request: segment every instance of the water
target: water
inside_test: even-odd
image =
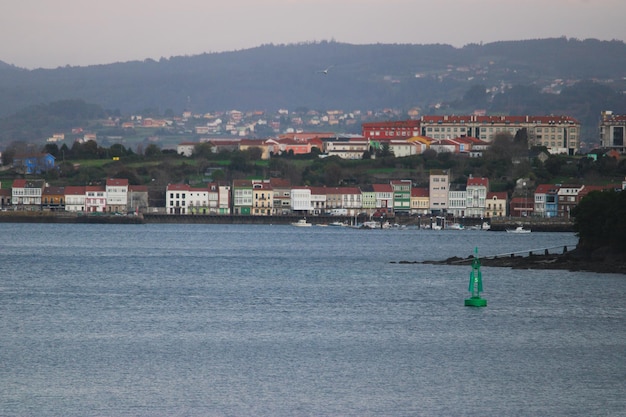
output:
[[[510,416],[549,415],[575,416],[626,415],[626,301],[626,276],[577,272],[482,268],[488,308],[463,308],[471,267],[393,263],[404,260],[440,259],[471,254],[476,245],[483,255],[575,244],[575,235],[567,233],[516,235],[483,231],[363,230],[323,227],[196,225],[60,225],[0,224],[0,267],[0,416],[410,416],[487,415]]]

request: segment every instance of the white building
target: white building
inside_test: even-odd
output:
[[[126,213],[127,209],[128,195],[128,179],[107,179],[105,191],[106,191],[106,206],[108,212]]]

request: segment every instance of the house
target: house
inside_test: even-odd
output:
[[[5,210],[12,207],[11,201],[12,197],[12,193],[11,189],[4,189],[0,188],[0,209]]]
[[[35,154],[30,154],[16,155],[13,160],[13,167],[23,174],[40,174],[54,169],[55,165],[55,157],[48,153],[37,153]]]
[[[122,213],[126,214],[127,210],[128,196],[128,191],[129,183],[127,179],[116,179],[112,178],[106,180],[106,207],[108,212],[113,213]]]
[[[207,185],[209,192],[208,196],[209,200],[209,210],[208,214],[216,214],[227,215],[231,213],[231,186],[226,184],[221,184],[217,182],[214,182]]]
[[[12,191],[12,203],[14,210],[25,211],[41,210],[41,200],[45,184],[45,180],[36,179],[34,180],[18,179],[13,182]]]
[[[85,212],[86,210],[85,202],[86,196],[86,186],[67,186],[64,188],[65,198],[65,210],[72,212]]]
[[[307,187],[310,191],[310,214],[325,214],[327,211],[327,193],[326,187]]]
[[[278,215],[289,214],[291,210],[291,185],[289,181],[281,178],[271,178],[270,182],[273,192],[273,214]]]
[[[365,152],[369,151],[370,147],[370,141],[361,136],[354,136],[348,135],[346,136],[338,136],[327,138],[322,138],[324,145],[324,153],[330,156],[337,156],[343,159],[362,159]]]
[[[375,207],[377,211],[386,212],[392,212],[394,205],[394,190],[391,184],[373,184],[372,187],[375,194],[375,201],[376,199]]]
[[[557,213],[557,217],[571,218],[571,210],[578,204],[579,200],[579,194],[585,186],[583,185],[561,185],[557,193],[558,198]]]
[[[533,215],[540,217],[556,217],[557,213],[558,197],[558,191],[561,186],[549,184],[539,184],[534,191],[534,208]]]
[[[429,176],[429,201],[431,213],[436,215],[446,213],[448,208],[449,175],[448,171],[442,170],[431,170]]]
[[[129,185],[128,188],[127,198],[128,198],[126,205],[129,213],[135,213],[137,214],[146,212],[149,206],[149,202],[148,187],[144,185]]]
[[[253,189],[251,180],[233,180],[232,185],[232,190],[233,214],[238,215],[250,215],[253,201]]]
[[[47,186],[43,188],[42,198],[42,202],[41,209],[45,211],[65,211],[65,192],[64,187],[51,187]]]
[[[85,186],[85,211],[89,213],[105,213],[107,200],[106,193],[106,186]]]
[[[187,157],[191,157],[194,153],[195,147],[198,144],[195,142],[182,142],[177,145],[177,154],[180,155]]]
[[[311,189],[307,187],[292,187],[290,193],[290,198],[291,202],[292,212],[298,214],[307,214],[311,213],[312,204],[311,201]]]
[[[460,153],[461,147],[459,143],[449,139],[441,139],[433,141],[430,145],[430,148],[439,154],[440,153],[452,153],[456,154]]]
[[[485,212],[487,193],[489,190],[489,180],[486,178],[469,177],[467,182],[466,193],[466,210],[465,215],[469,217],[485,217]]]
[[[488,218],[499,217],[505,217],[507,214],[507,192],[488,192],[487,195],[484,217]]]
[[[190,186],[187,184],[168,184],[166,188],[166,214],[187,214],[188,209],[187,196],[188,192],[189,194]]]
[[[251,214],[258,216],[269,216],[273,214],[274,205],[273,198],[273,190],[269,180],[252,180],[252,209]]]
[[[411,180],[391,180],[390,184],[393,190],[393,209],[396,214],[401,213],[408,213],[410,209],[411,191],[412,184]]]
[[[429,205],[430,207],[429,198],[429,189],[425,187],[413,187],[411,190],[411,207],[410,211],[412,214],[423,215],[427,215],[429,212]]]

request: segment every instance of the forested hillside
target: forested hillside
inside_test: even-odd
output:
[[[325,42],[289,45],[267,45],[239,51],[167,58],[84,67],[65,67],[54,69],[25,70],[6,64],[0,66],[0,117],[4,117],[3,130],[17,112],[29,106],[38,106],[62,100],[81,100],[98,105],[112,114],[149,113],[153,114],[180,113],[186,108],[198,113],[233,109],[274,111],[278,109],[353,110],[402,109],[419,107],[422,113],[468,113],[480,108],[494,114],[539,114],[564,113],[580,119],[588,134],[596,129],[600,111],[609,109],[619,113],[626,112],[626,45],[622,42],[558,38],[468,45],[460,49],[445,45],[353,45],[334,42]]]

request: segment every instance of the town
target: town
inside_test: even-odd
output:
[[[376,219],[410,216],[441,216],[456,219],[485,219],[509,217],[532,217],[569,219],[572,208],[590,191],[607,189],[626,190],[626,182],[605,184],[537,184],[528,177],[516,178],[515,188],[511,193],[491,190],[489,178],[469,176],[465,184],[452,186],[450,170],[432,169],[428,174],[428,186],[421,186],[408,179],[399,178],[379,183],[342,186],[315,186],[295,184],[283,178],[240,179],[209,181],[203,185],[175,183],[160,187],[155,184],[132,184],[126,178],[106,178],[99,184],[80,186],[52,186],[36,175],[55,170],[56,162],[52,155],[39,153],[31,155],[14,155],[13,166],[21,168],[24,177],[15,179],[8,188],[4,183],[0,190],[0,206],[4,212],[41,212],[100,215],[145,215],[154,214],[181,215],[296,216],[317,216],[330,215]],[[214,153],[255,149],[259,159],[269,159],[283,154],[300,155],[316,152],[319,158],[337,157],[344,159],[374,158],[382,150],[398,159],[430,152],[460,155],[469,158],[480,158],[499,136],[517,137],[523,135],[528,148],[538,147],[548,154],[576,155],[580,145],[580,123],[568,116],[445,116],[422,116],[416,119],[362,123],[362,135],[337,134],[325,132],[291,132],[267,139],[223,138],[202,138],[196,142],[182,142],[177,145],[176,153],[191,158],[204,143]],[[624,128],[626,116],[603,112],[599,131],[605,157],[619,158],[624,151]],[[85,141],[97,141],[95,136],[85,136]],[[151,196],[156,193],[164,196],[158,200]]]

